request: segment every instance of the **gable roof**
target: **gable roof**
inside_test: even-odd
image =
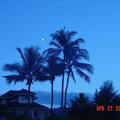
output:
[[[14,95],[21,94],[28,94],[28,90],[22,89],[20,90],[11,90],[0,96],[0,98],[10,98],[14,96]],[[35,95],[35,93],[34,92],[30,92],[30,94]]]
[[[12,103],[7,105],[8,108],[11,109],[47,109],[49,108],[45,106],[37,103],[35,102],[34,102],[30,104],[25,103],[27,104],[23,103],[18,103],[20,104],[16,103]]]

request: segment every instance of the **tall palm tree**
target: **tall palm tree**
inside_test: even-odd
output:
[[[80,63],[81,59],[84,59],[89,60],[89,55],[87,50],[85,49],[81,49],[80,46],[80,42],[77,40],[73,41],[70,41],[68,44],[68,46],[66,52],[68,53],[66,57],[67,57],[66,61],[68,73],[67,76],[67,81],[65,91],[64,107],[66,108],[67,94],[68,87],[70,78],[70,74],[71,75],[75,83],[76,81],[74,75],[74,70],[76,70],[76,71],[80,77],[84,78],[86,80],[84,81],[90,82],[90,77],[84,72],[85,70],[90,73],[92,74],[93,72],[93,66],[90,64],[85,63],[81,62]],[[84,40],[81,41],[84,42]]]
[[[46,52],[48,52],[48,54],[54,55],[58,55],[63,57],[62,58],[65,65],[66,64],[67,56],[68,52],[67,54],[68,50],[67,52],[67,47],[69,42],[72,38],[76,32],[72,31],[73,32],[67,31],[65,31],[65,27],[64,29],[62,29],[58,31],[54,32],[56,33],[51,34],[52,40],[50,43],[50,45],[55,46],[52,48],[50,48],[45,51]],[[64,96],[63,98],[64,94],[64,82],[65,72],[65,68],[62,76],[62,81],[61,96],[61,110],[63,107],[63,102]],[[82,41],[82,39],[77,39],[77,41]]]
[[[59,75],[63,74],[64,70],[64,65],[62,60],[55,55],[50,56],[52,55],[49,56],[49,55],[46,56],[47,62],[46,70],[48,74],[49,72],[49,76],[50,74],[54,79],[52,79],[50,80],[51,84],[51,108],[50,106],[51,110],[52,113],[53,103],[54,96],[53,91],[54,91],[53,86],[54,82],[56,76],[61,76]]]
[[[88,52],[86,49],[81,49],[79,45],[81,44],[79,43],[84,43],[84,40],[81,38],[80,38],[73,40],[73,38],[77,33],[74,31],[65,31],[65,28],[60,30],[55,32],[56,33],[51,34],[52,38],[52,42],[51,40],[50,45],[52,45],[55,47],[47,49],[46,52],[48,52],[50,54],[54,54],[62,56],[62,58],[67,69],[67,82],[66,86],[65,93],[65,98],[62,97],[64,96],[63,94],[64,92],[64,83],[65,69],[63,74],[62,77],[62,82],[61,99],[61,108],[63,108],[63,98],[64,99],[64,104],[64,105],[66,109],[66,105],[67,91],[69,82],[69,78],[71,75],[75,83],[75,81],[74,73],[72,69],[72,68],[76,66],[76,70],[78,74],[82,76],[81,77],[85,78],[86,81],[90,81],[90,77],[86,75],[83,71],[79,70],[82,69],[87,70],[87,71],[92,73],[92,66],[88,64],[87,63],[87,67],[86,68],[86,64],[83,63],[82,66],[80,66],[77,64],[81,58],[87,59],[88,61],[89,57]],[[73,62],[72,64],[70,63]]]
[[[42,81],[50,79],[54,79],[50,76],[46,76],[46,74],[44,70],[44,67],[45,69],[43,62],[44,64],[44,60],[43,58],[39,52],[39,49],[35,47],[31,47],[29,48],[25,48],[23,53],[22,50],[19,48],[17,48],[17,50],[19,53],[22,59],[22,62],[21,63],[5,64],[3,68],[6,71],[14,72],[14,74],[10,75],[2,76],[5,77],[7,81],[9,84],[13,82],[15,83],[20,82],[26,81],[26,85],[28,85],[28,92],[29,90],[28,99],[28,104],[30,104],[30,95],[31,85],[32,85],[34,81],[40,80]]]

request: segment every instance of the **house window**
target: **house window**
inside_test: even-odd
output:
[[[43,117],[44,114],[41,110],[39,113],[40,117]]]
[[[20,97],[24,100],[27,100],[28,98],[28,96],[22,96]]]
[[[34,111],[34,117],[38,117],[39,116],[38,111]]]

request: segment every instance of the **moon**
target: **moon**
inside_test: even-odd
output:
[[[46,39],[42,38],[41,40],[44,41]]]

